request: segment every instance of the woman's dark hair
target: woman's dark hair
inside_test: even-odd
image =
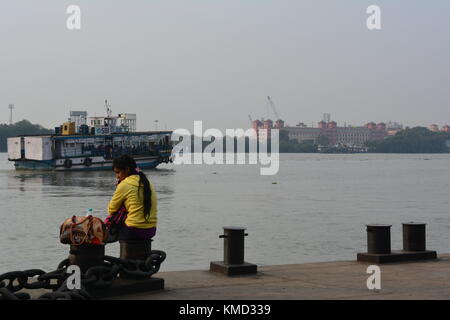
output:
[[[142,183],[144,192],[144,216],[147,221],[150,214],[150,210],[152,205],[151,200],[151,192],[150,183],[146,175],[141,171],[137,169],[137,165],[135,161],[131,156],[127,155],[123,155],[113,160],[112,169],[127,170],[128,168],[130,176],[135,174],[140,176],[138,194]]]

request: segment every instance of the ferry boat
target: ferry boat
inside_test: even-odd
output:
[[[159,164],[172,162],[171,154],[173,146],[171,140],[172,131],[158,131],[136,132],[136,114],[123,113],[112,117],[112,112],[106,100],[107,115],[103,117],[88,117],[87,111],[71,111],[69,121],[56,128],[54,134],[48,135],[36,135],[12,137],[7,139],[8,155],[8,160],[13,161],[16,169],[68,171],[87,170],[103,170],[112,169],[112,162],[114,158],[125,154],[132,156],[136,161],[139,169],[156,168]]]

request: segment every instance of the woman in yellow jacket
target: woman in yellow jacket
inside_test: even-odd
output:
[[[118,184],[114,194],[108,206],[108,212],[110,217],[118,214],[126,217],[119,229],[118,236],[118,240],[149,240],[156,234],[157,214],[157,197],[153,186],[143,172],[138,169],[135,160],[127,154],[113,160],[113,169],[118,180]]]

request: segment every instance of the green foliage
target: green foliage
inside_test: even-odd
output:
[[[313,153],[317,152],[317,145],[314,144],[313,141],[308,141],[300,143],[296,140],[290,140],[286,131],[280,129],[279,134],[279,153]],[[224,152],[237,152],[237,147],[238,143],[243,143],[242,138],[238,139],[234,136],[234,150],[227,150],[225,138],[220,143],[222,144]],[[246,153],[249,149],[249,139],[247,136],[244,140]],[[191,146],[191,151],[194,152],[194,138],[196,138],[192,135],[190,136]],[[212,142],[209,141],[202,141],[202,150]],[[267,151],[270,152],[271,143],[272,142],[268,141],[267,146]],[[186,139],[190,139],[187,136]]]
[[[369,148],[369,152],[388,153],[446,153],[450,152],[450,148],[446,146],[446,141],[450,140],[450,133],[442,132],[433,132],[423,127],[416,127],[414,128],[408,128],[398,132],[394,137],[388,137],[382,141],[368,141],[365,145]],[[279,134],[280,140],[279,151],[282,153],[313,153],[317,152],[317,146],[311,141],[307,141],[300,143],[296,140],[290,140],[286,130],[280,130]],[[323,145],[328,145],[327,138],[321,135],[319,143]],[[248,139],[245,140],[246,150],[248,150]],[[203,147],[210,143],[204,142]],[[223,140],[224,150],[225,150],[225,143]],[[236,146],[234,151],[236,152]]]
[[[329,146],[330,142],[329,138],[327,136],[321,135],[318,138],[318,144],[322,146]]]
[[[314,144],[313,141],[307,141],[300,143],[296,140],[291,140],[289,139],[287,131],[283,130],[280,130],[280,144],[279,149],[280,153],[313,153],[317,152],[317,145]]]
[[[4,124],[0,124],[0,152],[7,152],[7,138],[22,135],[52,134],[53,130],[46,129],[41,126],[36,124],[32,124],[32,123],[26,120],[21,121],[11,125]]]
[[[292,141],[286,142],[288,141],[280,141],[280,153],[313,153],[317,152],[317,145],[315,145],[312,141],[302,142],[304,143],[299,143],[296,141],[290,140]]]
[[[367,145],[371,152],[386,153],[445,153],[450,152],[450,148],[446,147],[446,141],[450,139],[450,133],[442,132],[433,132],[423,127],[416,127],[412,128],[408,128],[398,132],[395,136],[389,137],[379,142],[369,142]]]

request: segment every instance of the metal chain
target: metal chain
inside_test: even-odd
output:
[[[59,288],[64,280],[70,275],[66,273],[66,268],[63,268],[47,273],[43,270],[35,269],[23,271],[18,271],[10,272],[0,275],[0,287],[4,287],[8,290],[14,293],[23,289],[50,289],[55,290]],[[37,275],[37,281],[30,282],[30,278],[35,278]],[[52,279],[56,281],[56,285],[51,283]],[[9,281],[6,285],[5,280]]]
[[[82,288],[73,290],[68,288],[67,285],[66,280],[61,287],[57,290],[51,293],[46,293],[42,295],[37,299],[42,300],[89,300],[92,298],[86,290]]]
[[[66,299],[67,300],[85,300],[91,298],[88,291],[102,288],[106,288],[112,285],[119,274],[123,274],[136,277],[148,278],[159,271],[161,263],[166,259],[166,253],[158,250],[152,250],[150,256],[145,260],[127,260],[109,256],[105,256],[103,265],[91,267],[86,272],[81,274],[81,282],[82,288],[78,290],[71,290],[67,288],[66,280],[71,275],[66,272],[69,265],[69,259],[62,260],[56,270],[47,273],[43,270],[37,269],[10,272],[0,275],[0,300],[29,300],[31,296],[27,293],[17,292],[23,289],[51,289],[53,292],[43,294],[39,299],[52,300]],[[29,280],[35,278],[34,282]]]
[[[113,264],[122,266],[120,272],[121,272],[127,275],[139,277],[149,277],[158,272],[160,268],[161,263],[166,259],[166,253],[162,251],[156,250],[152,250],[150,256],[145,260],[126,260],[114,257],[105,256],[105,260]]]

